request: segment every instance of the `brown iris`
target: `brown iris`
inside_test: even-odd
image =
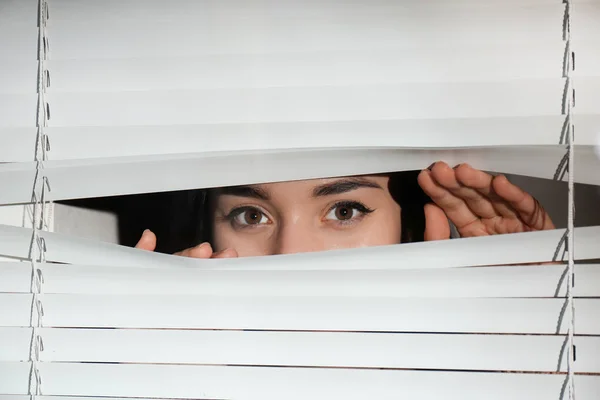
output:
[[[244,220],[246,224],[250,225],[259,224],[262,218],[262,214],[259,210],[255,209],[247,209],[244,213]]]
[[[335,215],[338,220],[347,220],[351,219],[353,215],[353,211],[352,207],[346,206],[338,206],[335,211]]]

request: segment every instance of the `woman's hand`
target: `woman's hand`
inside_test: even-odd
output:
[[[226,249],[220,252],[214,252],[211,246],[207,241],[194,247],[183,250],[174,254],[175,255],[194,258],[200,258],[204,259],[213,258],[228,258],[239,257],[235,249]],[[154,251],[156,247],[157,239],[155,234],[149,230],[145,230],[135,247],[142,250]]]
[[[437,162],[430,168],[422,171],[417,180],[424,191],[435,203],[425,205],[426,228],[425,233],[425,240],[441,240],[450,238],[449,219],[453,222],[462,237],[484,236],[489,235],[555,229],[551,219],[536,199],[508,181],[504,175],[493,176],[463,163],[451,169],[445,162]]]

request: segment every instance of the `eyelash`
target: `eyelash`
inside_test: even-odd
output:
[[[251,224],[241,224],[235,220],[237,217],[248,211],[255,211],[259,213],[268,219],[270,218],[265,215],[267,214],[259,208],[254,206],[241,206],[231,210],[224,218],[233,226],[240,228],[257,228]],[[264,225],[262,224],[255,224],[258,225]]]

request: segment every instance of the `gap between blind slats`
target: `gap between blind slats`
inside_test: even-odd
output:
[[[420,170],[437,161],[444,161],[451,165],[467,162],[473,167],[481,170],[553,179],[557,168],[566,153],[564,146],[530,146],[499,147],[471,149],[376,149],[370,148],[350,149],[313,149],[181,154],[76,160],[46,161],[44,171],[52,190],[46,192],[46,201],[204,188],[296,180],[381,173],[406,170]],[[0,165],[0,187],[5,188],[0,194],[0,204],[30,203],[35,171],[35,163],[9,163]],[[579,171],[575,178],[575,182],[600,185],[600,176],[597,172],[600,164],[592,146],[579,148],[576,154],[576,165]],[[203,174],[198,171],[214,171],[210,174]]]
[[[193,296],[173,295],[162,296],[43,294],[40,298],[44,307],[44,327],[191,329],[311,330],[324,331],[405,332],[502,333],[565,334],[568,323],[560,318],[565,299],[497,299],[447,298],[443,299],[340,297]],[[31,306],[31,294],[0,294],[0,308],[14,307],[9,313],[0,315],[0,326],[29,326],[29,310]],[[577,335],[600,335],[600,299],[574,299],[577,312]]]
[[[44,390],[45,395],[75,395],[188,398],[301,399],[328,399],[333,398],[356,399],[372,398],[383,399],[397,399],[399,393],[412,399],[424,400],[443,399],[478,400],[484,398],[490,400],[545,400],[558,397],[564,380],[564,375],[548,374],[512,374],[459,372],[337,369],[302,368],[273,368],[115,364],[39,363],[40,374],[45,377]],[[0,385],[4,384],[16,394],[26,394],[29,363],[7,363],[0,363]],[[575,380],[579,400],[595,400],[600,389],[600,377],[576,375]],[[3,376],[6,370],[11,373]]]
[[[39,333],[44,343],[44,349],[40,354],[40,362],[86,362],[227,365],[384,368],[489,371],[532,371],[545,372],[566,371],[566,356],[560,356],[565,336],[404,334],[319,332],[276,332],[171,330],[71,329],[40,328]],[[32,332],[30,328],[0,328],[0,361],[27,361],[29,354],[29,344]],[[575,338],[578,354],[575,373],[600,373],[600,359],[596,356],[600,345],[600,337],[579,336]]]
[[[48,262],[56,262],[95,265],[140,267],[160,266],[164,267],[181,266],[211,269],[253,269],[264,270],[271,269],[294,270],[321,269],[337,270],[360,269],[395,269],[438,268],[544,262],[552,261],[565,229],[457,239],[446,241],[425,242],[322,252],[247,258],[202,260],[149,252],[72,236],[40,231],[39,236],[45,239],[47,250],[45,256]],[[0,255],[27,260],[32,233],[31,229],[0,225]],[[600,259],[600,248],[596,245],[600,232],[600,226],[575,228],[576,260]],[[557,254],[556,261],[563,258],[564,242]],[[526,248],[521,245],[525,242],[529,243]]]
[[[533,297],[566,297],[566,265],[509,266],[470,268],[453,268],[393,270],[274,270],[270,271],[252,270],[209,270],[182,268],[140,268],[79,265],[45,264],[40,267],[44,277],[44,293],[174,295],[267,296],[324,296],[445,298],[450,297],[470,298]],[[1,263],[0,268],[0,292],[30,293],[31,271],[21,263]],[[600,297],[600,264],[578,264],[575,268],[577,283],[573,289],[574,297]],[[366,264],[374,264],[373,260],[360,258]]]

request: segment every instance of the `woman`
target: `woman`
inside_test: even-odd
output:
[[[450,222],[455,226],[460,236],[465,237],[555,229],[549,216],[534,198],[511,183],[502,175],[495,177],[464,164],[451,168],[446,163],[438,162],[418,174],[418,185],[432,201],[424,205],[415,191],[406,189],[410,186],[400,173],[285,182],[211,189],[208,194],[207,215],[211,228],[201,243],[175,254],[195,258],[221,258],[269,255],[393,244],[412,241],[449,239],[451,235]],[[153,251],[156,246],[156,236],[150,231],[146,230],[137,244],[137,248]]]

